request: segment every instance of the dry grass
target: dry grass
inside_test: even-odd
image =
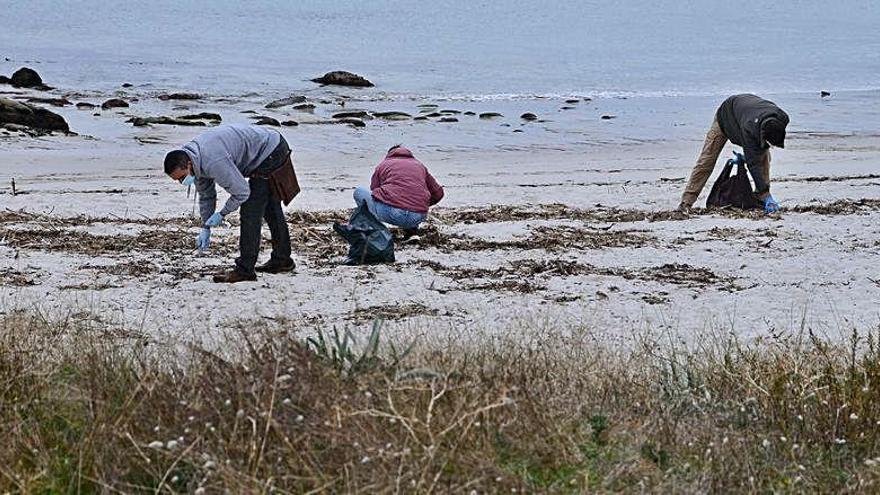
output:
[[[775,335],[749,344],[722,334],[701,335],[690,347],[665,335],[644,335],[625,344],[598,338],[588,331],[537,323],[495,330],[481,338],[470,330],[462,336],[424,341],[403,358],[385,344],[356,362],[339,359],[347,353],[314,352],[284,331],[252,325],[225,341],[223,356],[194,345],[168,347],[84,313],[50,320],[38,313],[11,313],[0,322],[0,491],[31,492],[433,493],[734,492],[876,492],[880,465],[878,445],[880,357],[874,337],[854,334],[847,345],[832,344],[805,332]]]

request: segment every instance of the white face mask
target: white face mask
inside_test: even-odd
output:
[[[181,182],[182,185],[188,187],[192,186],[195,182],[195,178],[192,174],[188,174]]]

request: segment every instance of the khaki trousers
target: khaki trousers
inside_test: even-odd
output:
[[[681,206],[691,207],[696,201],[713,171],[720,154],[728,140],[722,131],[716,118],[709,128],[701,153],[691,174],[681,200]],[[770,153],[768,149],[764,154],[761,170],[765,180],[769,185],[770,173]]]

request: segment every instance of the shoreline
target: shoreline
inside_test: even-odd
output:
[[[536,102],[513,103],[497,121],[461,115],[457,123],[370,120],[359,130],[343,125],[304,125],[278,128],[291,144],[303,191],[286,212],[326,219],[320,225],[291,220],[298,273],[288,277],[262,277],[256,282],[221,288],[208,282],[207,273],[230,263],[238,233],[233,225],[217,233],[219,253],[195,259],[189,246],[197,231],[178,222],[193,214],[192,198],[160,172],[163,154],[192,138],[205,127],[135,126],[125,122],[129,117],[216,112],[227,122],[247,122],[250,110],[281,117],[298,114],[288,108],[268,110],[265,97],[233,102],[208,99],[180,102],[141,98],[126,109],[100,112],[59,109],[79,136],[0,137],[4,166],[0,173],[0,213],[21,211],[50,216],[46,220],[14,219],[0,223],[0,261],[10,281],[0,294],[5,301],[48,301],[61,306],[92,300],[111,313],[121,308],[132,325],[146,317],[162,325],[156,332],[196,332],[207,335],[232,323],[245,307],[268,319],[293,316],[319,328],[335,325],[364,329],[367,316],[383,317],[403,333],[412,321],[457,327],[504,319],[504,308],[515,307],[618,329],[622,335],[648,324],[686,335],[714,320],[733,321],[743,335],[758,335],[775,328],[791,328],[806,309],[817,332],[839,333],[838,314],[872,326],[879,319],[871,308],[880,295],[880,287],[871,281],[880,231],[871,226],[880,215],[872,206],[828,210],[838,200],[880,199],[880,134],[868,130],[880,111],[863,107],[863,99],[880,98],[880,92],[797,100],[789,148],[773,154],[774,194],[788,210],[780,216],[734,217],[709,213],[683,221],[620,221],[618,217],[562,215],[550,219],[493,217],[491,222],[475,224],[461,218],[466,209],[489,212],[554,204],[581,211],[633,210],[646,217],[673,209],[704,137],[703,121],[712,117],[714,99],[604,100],[577,103],[575,110],[557,110],[565,102],[545,101],[547,122],[522,122],[518,112],[536,108]],[[407,143],[448,190],[429,224],[437,242],[423,246],[399,246],[399,263],[385,267],[355,268],[334,266],[316,255],[345,244],[332,236],[327,210],[343,221],[355,186],[365,184],[389,144]],[[416,116],[422,101],[408,107],[386,102],[357,106],[372,112],[404,110]],[[302,118],[331,119],[333,111],[352,110],[329,102]],[[181,293],[193,304],[184,315],[167,308]],[[459,111],[490,111],[499,108],[494,101],[483,106],[447,106]],[[111,222],[59,223],[81,216],[116,218]],[[85,241],[104,248],[95,255],[74,246]],[[206,319],[205,312],[222,300],[234,301]],[[13,176],[22,195],[11,196],[7,183]],[[71,244],[34,241],[52,235]],[[146,219],[168,223],[162,228],[143,224]],[[599,119],[605,112],[618,115],[614,120]],[[13,238],[22,229],[34,237]],[[517,266],[538,271],[518,273]]]

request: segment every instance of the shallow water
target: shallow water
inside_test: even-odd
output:
[[[195,2],[134,2],[33,0],[26,2],[4,2],[0,14],[0,70],[6,72],[25,63],[36,66],[52,83],[80,88],[111,89],[124,82],[225,93],[289,91],[311,86],[306,80],[331,69],[342,68],[363,73],[379,84],[375,92],[426,96],[449,95],[504,99],[512,95],[719,95],[743,91],[781,93],[880,88],[880,38],[875,31],[880,19],[880,5],[870,0],[843,0],[832,3],[814,0],[792,2],[703,0],[685,2],[511,1],[496,2],[445,0],[431,2],[311,0],[292,2],[266,0]]]

